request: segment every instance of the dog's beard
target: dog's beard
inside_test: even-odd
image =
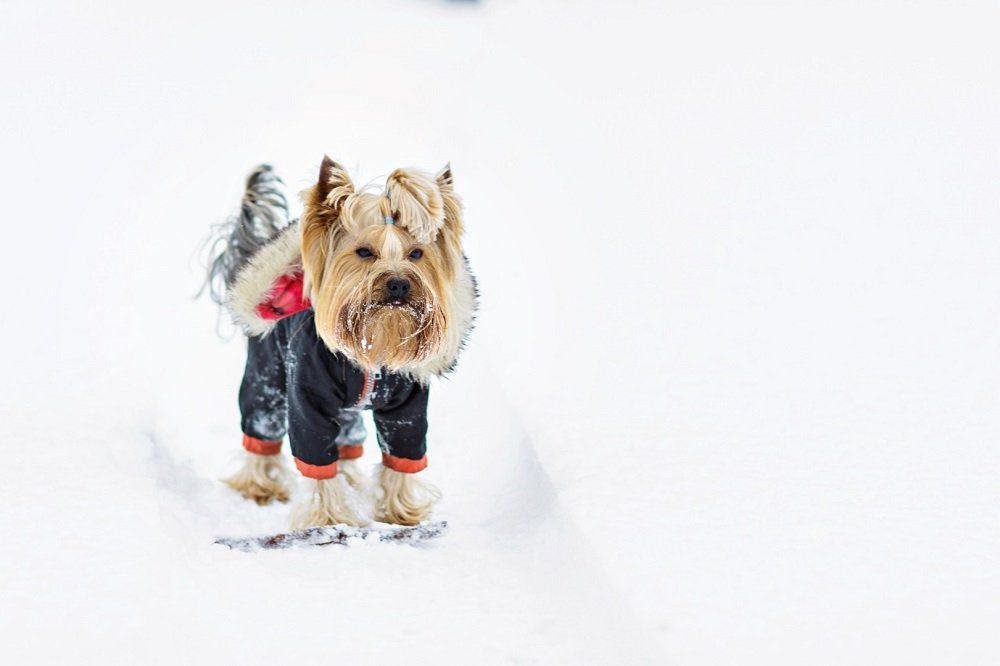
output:
[[[369,367],[384,367],[392,371],[399,371],[418,364],[434,356],[443,342],[445,325],[441,308],[428,298],[411,299],[404,302],[387,302],[382,299],[364,298],[348,301],[340,310],[336,334],[338,345],[362,364]]]

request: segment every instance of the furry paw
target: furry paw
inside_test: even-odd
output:
[[[307,493],[293,510],[291,522],[292,529],[303,529],[309,527],[343,524],[350,526],[365,526],[369,521],[364,517],[356,497],[346,479],[339,474],[335,478],[318,480],[308,480],[310,487]]]
[[[228,486],[241,494],[244,498],[253,500],[259,505],[266,505],[275,500],[282,502],[288,502],[290,495],[289,471],[283,463],[280,455],[261,455],[250,453],[245,453],[244,461],[240,470],[232,476],[223,480]]]
[[[375,485],[374,512],[375,519],[382,522],[405,525],[416,525],[428,519],[432,512],[434,505],[441,495],[439,490],[414,474],[398,472],[382,465],[376,473],[377,481]]]

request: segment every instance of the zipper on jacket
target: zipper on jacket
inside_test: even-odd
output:
[[[364,374],[364,381],[359,399],[357,405],[362,406],[370,402],[370,398],[371,394],[374,390],[377,380],[381,378],[381,372],[379,371],[372,373],[365,369]]]

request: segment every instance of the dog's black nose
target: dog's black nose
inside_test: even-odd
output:
[[[400,299],[405,299],[409,296],[411,289],[411,284],[407,279],[393,278],[386,281],[386,290],[388,298],[393,300]]]

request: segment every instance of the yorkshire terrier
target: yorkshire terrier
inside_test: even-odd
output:
[[[244,461],[241,469],[225,482],[233,489],[260,504],[290,499],[291,474],[280,456],[283,437],[288,435],[295,466],[311,487],[292,512],[292,529],[332,524],[365,525],[370,519],[411,526],[427,520],[440,493],[417,475],[427,467],[426,444],[429,379],[452,371],[472,325],[477,301],[476,285],[462,249],[463,217],[449,166],[434,176],[412,169],[393,170],[380,193],[356,189],[344,167],[324,156],[316,184],[304,192],[302,219],[290,222],[281,182],[267,164],[250,174],[240,212],[223,229],[207,278],[214,298],[225,306],[247,334],[247,359],[239,394]],[[367,434],[360,413],[372,409],[382,461],[370,485],[358,466]]]

